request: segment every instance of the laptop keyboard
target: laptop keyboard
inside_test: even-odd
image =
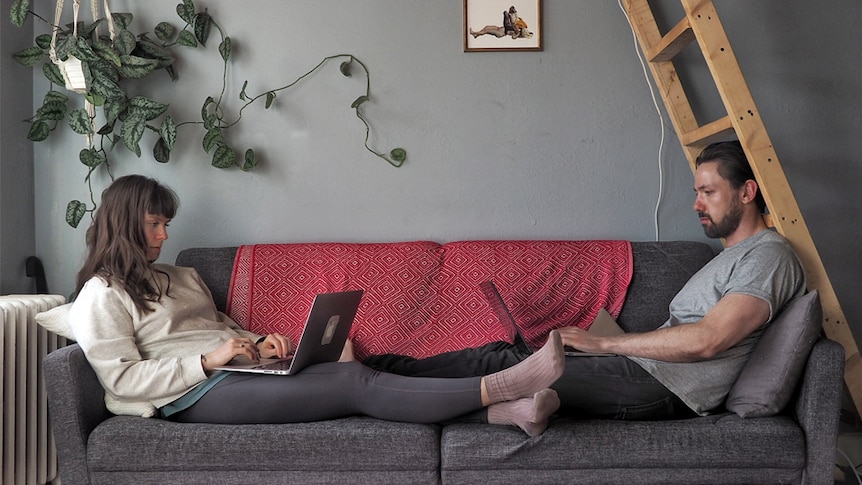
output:
[[[259,369],[274,370],[285,371],[289,370],[292,360],[285,360],[272,363],[268,364],[265,364],[254,367],[254,369]]]

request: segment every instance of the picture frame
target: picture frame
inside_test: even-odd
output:
[[[464,0],[463,31],[465,52],[512,51],[543,51],[542,12],[542,0]]]

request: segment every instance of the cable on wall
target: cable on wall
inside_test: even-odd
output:
[[[857,483],[860,485],[862,485],[862,477],[857,470],[858,467],[854,467],[854,465],[852,461],[844,451],[838,446],[837,450],[840,455],[846,460],[849,466],[846,468],[841,466],[837,462],[836,465],[840,470],[846,473],[849,473],[851,477],[855,478]]]
[[[659,185],[657,198],[654,213],[654,217],[655,237],[656,241],[660,241],[660,232],[659,211],[662,201],[663,194],[664,176],[662,156],[666,137],[664,118],[655,93],[655,89],[650,80],[645,60],[641,52],[633,26],[629,17],[622,3],[622,0],[618,0],[618,4],[632,31],[632,38],[634,43],[635,51],[640,62],[646,83],[649,88],[652,100],[660,122],[660,140],[658,152],[658,163]]]

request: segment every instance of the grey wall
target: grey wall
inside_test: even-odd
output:
[[[235,43],[235,59],[228,72],[230,108],[236,111],[236,95],[246,79],[253,94],[290,83],[328,54],[354,53],[371,68],[373,101],[365,109],[374,129],[370,143],[382,149],[403,145],[409,152],[408,162],[397,170],[362,149],[363,128],[348,106],[364,89],[363,79],[341,77],[334,63],[278,98],[274,109],[250,108],[231,135],[241,149],[251,144],[262,158],[262,166],[250,173],[212,169],[200,149],[201,131],[181,127],[182,142],[169,165],[159,165],[146,155],[139,160],[120,147],[114,151],[114,176],[135,172],[153,176],[177,189],[184,204],[173,224],[163,260],[171,262],[181,247],[216,246],[261,242],[448,240],[484,238],[616,238],[647,240],[656,239],[655,205],[662,189],[657,221],[660,239],[705,239],[692,211],[691,173],[669,128],[659,172],[660,126],[624,15],[614,0],[544,1],[544,52],[464,53],[462,49],[462,1],[413,0],[260,0],[245,2],[210,0],[204,3]],[[862,263],[854,256],[860,231],[857,222],[862,200],[858,192],[861,115],[859,108],[862,35],[854,20],[862,17],[862,4],[854,0],[763,0],[756,2],[718,0],[718,9],[802,210],[857,336],[862,335],[862,312],[855,285]],[[46,261],[52,290],[68,294],[84,252],[84,230],[67,228],[62,219],[67,200],[90,198],[83,183],[86,169],[75,161],[84,141],[67,130],[35,148],[37,253]],[[142,85],[139,91],[169,102],[176,120],[196,120],[205,95],[218,95],[221,75],[213,45],[205,52],[188,52],[179,60],[180,82]],[[114,11],[135,10],[137,24],[148,28],[163,19],[174,21],[175,0],[112,0]],[[707,114],[715,110],[711,93],[696,88],[691,97]],[[38,104],[47,86],[37,75],[33,102]],[[98,192],[110,181],[106,172],[94,176]],[[36,0],[38,10],[50,14],[53,1]],[[662,11],[673,11],[677,0],[656,2]],[[691,77],[702,77],[704,70],[694,67]]]
[[[25,139],[29,125],[20,121],[31,116],[24,113],[30,112],[33,88],[32,74],[15,63],[7,53],[15,52],[32,45],[32,36],[21,34],[32,32],[31,28],[18,29],[7,20],[9,2],[3,0],[3,16],[0,25],[0,94],[0,229],[0,294],[29,293],[35,290],[34,282],[25,275],[25,259],[35,253],[35,226],[33,198],[34,189],[33,144]]]

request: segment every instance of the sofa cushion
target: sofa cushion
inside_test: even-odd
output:
[[[398,423],[363,417],[354,417],[317,422],[282,425],[237,425],[191,424],[127,416],[117,416],[106,420],[92,432],[89,439],[88,464],[93,483],[239,483],[248,480],[233,480],[224,477],[262,476],[269,471],[273,483],[373,483],[367,477],[381,477],[382,470],[391,478],[384,483],[438,483],[440,428],[434,425]]]
[[[187,248],[180,251],[177,256],[175,264],[179,266],[186,266],[195,268],[211,292],[218,310],[226,312],[227,297],[232,276],[232,271],[238,247],[230,247],[204,248]]]
[[[531,439],[512,427],[469,424],[450,425],[443,429],[441,441],[441,473],[444,483],[493,483],[500,480],[510,483],[538,484],[559,483],[798,483],[806,463],[805,436],[792,418],[783,416],[760,419],[756,421],[744,420],[732,413],[726,414],[670,421],[630,421],[558,419],[540,436]]]
[[[821,329],[822,312],[817,289],[813,290],[789,303],[765,330],[746,364],[729,393],[725,407],[743,417],[758,417],[774,415],[782,410],[790,400],[807,361],[812,347],[819,336]]]
[[[715,253],[711,246],[703,242],[687,241],[638,241],[632,243],[633,261],[634,269],[624,305],[617,320],[618,324],[627,332],[643,332],[655,329],[667,320],[669,303],[692,275],[713,258]]]

